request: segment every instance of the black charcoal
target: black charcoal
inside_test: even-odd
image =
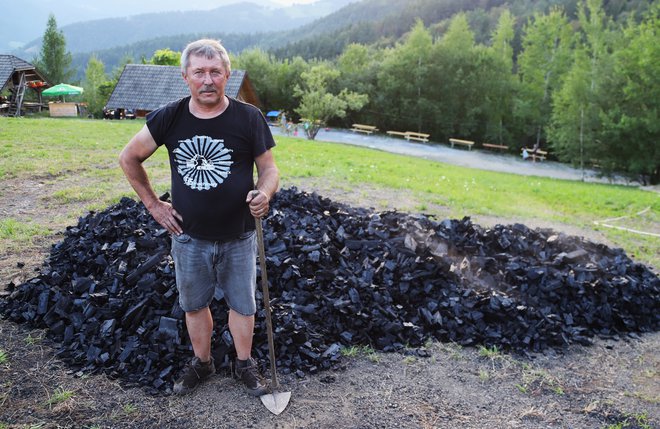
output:
[[[353,208],[294,188],[281,190],[272,202],[272,211],[263,224],[278,370],[298,377],[341,366],[341,347],[370,346],[382,351],[411,351],[422,358],[430,355],[424,346],[429,339],[468,345],[496,346],[501,350],[524,353],[560,350],[573,344],[591,344],[594,338],[637,338],[640,333],[657,331],[660,325],[660,279],[648,268],[629,259],[623,251],[553,231],[517,224],[484,229],[467,218],[437,222],[427,216]],[[115,206],[80,218],[76,226],[67,227],[64,240],[54,245],[39,275],[22,284],[9,284],[6,292],[0,293],[0,314],[7,319],[47,329],[49,338],[58,349],[56,355],[79,372],[100,372],[155,393],[171,393],[173,379],[192,355],[183,312],[177,302],[174,267],[169,256],[170,238],[139,202],[124,198]],[[211,303],[214,322],[213,353],[218,371],[229,371],[234,354],[224,300]],[[258,287],[258,306],[253,351],[266,373],[268,353],[263,305]]]

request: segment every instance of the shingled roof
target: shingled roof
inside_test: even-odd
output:
[[[171,101],[190,95],[189,89],[181,75],[181,69],[176,66],[170,66],[139,64],[127,64],[124,69],[116,86],[112,93],[106,106],[109,109],[127,109],[149,111],[155,110]],[[224,92],[229,96],[259,106],[259,101],[255,91],[244,70],[232,70]]]
[[[15,72],[26,72],[26,81],[36,80],[47,81],[36,69],[35,66],[13,55],[6,55],[2,54],[0,57],[0,91],[6,88]]]

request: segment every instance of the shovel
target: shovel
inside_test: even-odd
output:
[[[270,303],[266,268],[266,264],[262,223],[260,218],[255,218],[260,263],[264,305],[266,312],[266,320],[270,358],[271,378],[271,393],[260,396],[261,401],[266,408],[275,415],[279,415],[285,409],[289,402],[291,396],[291,392],[278,392],[279,386],[276,368],[274,343]]]

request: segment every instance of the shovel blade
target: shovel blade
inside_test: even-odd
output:
[[[287,406],[289,402],[291,396],[291,392],[275,392],[270,394],[267,394],[260,396],[261,401],[266,408],[275,415],[279,415]]]

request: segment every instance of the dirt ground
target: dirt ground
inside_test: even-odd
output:
[[[192,394],[182,397],[154,397],[103,376],[76,373],[58,360],[42,333],[0,319],[0,367],[0,428],[529,428],[660,428],[660,332],[617,340],[596,340],[592,346],[572,346],[563,352],[524,357],[507,355],[494,350],[461,347],[455,344],[430,343],[423,357],[414,351],[407,353],[373,353],[365,350],[344,359],[344,370],[319,373],[302,378],[281,377],[282,388],[292,392],[291,402],[282,415],[274,416],[227,375],[218,374]],[[31,183],[4,181],[0,198],[0,215],[32,221],[58,231],[77,222],[77,217],[86,214],[73,204],[53,217],[48,197],[56,186],[67,186],[67,180],[52,182],[35,178]],[[295,183],[301,190],[316,191],[333,200],[378,209],[412,210],[417,204],[410,196],[373,189],[328,189],[321,183],[307,181]],[[3,251],[0,255],[0,291],[11,281],[20,282],[32,277],[47,255],[51,244],[60,240],[62,235],[54,234],[50,239]],[[608,244],[598,232],[584,231],[565,225],[535,225],[520,219],[474,218],[475,223],[486,224],[521,222],[531,227],[548,227]],[[430,207],[431,211],[442,217],[443,207]]]

